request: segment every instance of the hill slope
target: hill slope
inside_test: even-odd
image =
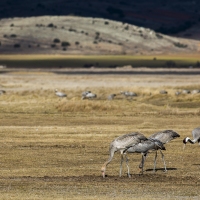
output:
[[[171,37],[158,33],[152,30],[128,24],[105,19],[76,17],[72,16],[41,16],[43,17],[16,18],[2,19],[0,25],[0,53],[4,54],[11,53],[15,54],[19,53],[28,54],[104,54],[134,54],[138,55],[145,54],[163,54],[186,53],[194,53],[199,51],[197,42],[193,40],[189,40]]]
[[[47,15],[51,16],[60,15],[58,16],[74,15],[84,17],[106,18],[107,19],[119,21],[130,24],[144,27],[149,28],[164,34],[176,34],[189,29],[196,26],[200,19],[200,13],[198,7],[200,6],[200,2],[195,0],[169,0],[165,1],[155,0],[142,0],[138,1],[130,0],[129,1],[125,0],[87,0],[83,1],[77,0],[70,1],[62,0],[16,0],[0,0],[0,18],[26,17],[39,16],[43,16]],[[191,32],[190,34],[190,38],[194,38]]]

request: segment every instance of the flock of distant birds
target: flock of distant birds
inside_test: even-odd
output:
[[[109,94],[107,98],[108,100],[112,100],[118,95],[123,95],[127,98],[132,98],[137,96],[137,93],[133,92],[126,91],[122,91],[118,94]],[[92,91],[86,91],[82,92],[82,100],[87,99],[93,99],[97,98],[97,95],[96,94],[91,92]],[[175,95],[186,94],[195,94],[200,93],[200,90],[196,89],[197,90],[187,90],[177,91],[176,90]],[[67,97],[67,94],[57,90],[56,88],[55,90],[55,95],[61,98],[66,97]],[[160,90],[159,93],[162,94],[167,94],[169,93],[165,90]],[[0,95],[4,94],[7,92],[4,90],[0,90]]]
[[[136,97],[137,95],[137,93],[133,92],[126,91],[122,91],[118,94],[112,94],[108,95],[107,99],[109,100],[113,100],[116,96],[120,94],[120,95],[124,95],[127,98],[131,97],[129,98]],[[86,91],[82,92],[82,100],[87,99],[93,99],[97,98],[97,95],[96,94],[91,92],[92,91]],[[197,90],[187,90],[177,91],[176,90],[175,95],[179,96],[177,95],[184,94],[195,94],[200,93],[200,90],[196,89]],[[57,96],[62,98],[63,97],[67,97],[67,94],[59,91],[56,88],[55,93]],[[169,93],[165,90],[160,90],[159,93],[162,94],[167,94]]]
[[[164,165],[164,171],[166,172],[167,170],[164,155],[161,150],[166,150],[164,145],[172,140],[177,138],[181,136],[176,132],[172,130],[165,130],[155,133],[148,138],[145,137],[142,133],[136,132],[131,133],[120,136],[115,139],[110,143],[109,154],[110,154],[108,159],[103,165],[101,169],[102,175],[104,179],[105,177],[106,167],[112,160],[115,152],[120,151],[121,157],[120,172],[119,176],[121,177],[122,173],[122,165],[125,157],[128,172],[127,173],[128,177],[131,177],[130,172],[128,161],[128,159],[126,155],[126,153],[141,153],[142,155],[142,160],[139,166],[140,170],[141,168],[141,172],[143,175],[144,167],[144,163],[149,152],[152,151],[156,151],[154,161],[154,166],[153,171],[155,172],[156,171],[156,167],[157,151],[160,150],[160,151]],[[183,144],[184,144],[183,148],[185,148],[186,143],[189,142],[194,145],[197,141],[198,142],[200,146],[200,127],[196,127],[192,132],[193,140],[188,137],[184,138],[183,140]]]
[[[155,173],[156,167],[157,151],[160,150],[160,151],[164,165],[164,171],[167,171],[164,155],[161,150],[166,150],[164,145],[174,139],[181,136],[178,133],[172,130],[165,130],[153,134],[149,138],[145,137],[142,133],[136,132],[131,133],[120,136],[113,140],[110,145],[109,152],[109,157],[107,161],[103,165],[101,169],[102,175],[103,177],[107,176],[105,174],[107,165],[112,161],[115,152],[120,151],[121,156],[120,173],[120,178],[122,174],[122,166],[125,156],[128,173],[127,171],[127,176],[131,178],[128,160],[126,153],[142,153],[142,160],[139,166],[140,167],[142,175],[144,170],[144,163],[149,152],[156,150],[154,161],[154,166],[153,170]],[[200,146],[200,126],[192,131],[193,140],[188,137],[184,138],[183,140],[184,148],[188,141],[192,144],[198,142]],[[82,99],[93,99],[98,96],[90,91],[84,91],[82,94]],[[138,95],[134,92],[122,91],[119,93],[127,97],[134,97]],[[196,93],[200,93],[200,90],[195,90],[191,91],[187,90],[183,90],[183,91],[179,93],[175,93],[176,95],[183,94]],[[55,94],[59,97],[67,97],[67,94],[61,92],[56,89]],[[117,94],[110,94],[108,97],[109,100],[112,100]],[[160,94],[167,94],[167,91],[161,89]],[[0,95],[7,92],[3,90],[0,90]]]

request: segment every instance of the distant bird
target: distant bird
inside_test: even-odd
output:
[[[197,142],[198,142],[200,146],[200,127],[198,127],[192,130],[192,132],[193,140],[192,140],[188,137],[184,138],[183,141],[183,145],[184,143],[183,150],[185,147],[187,142],[191,142],[189,143],[194,144]]]
[[[175,94],[176,96],[177,94],[177,96],[181,94],[181,92],[180,91],[176,91]]]
[[[191,94],[195,94],[200,93],[200,90],[196,89],[197,90],[193,90],[192,89]]]
[[[158,93],[163,94],[167,94],[169,93],[165,90],[160,90],[160,92]]]
[[[57,96],[63,98],[61,97],[66,97],[67,95],[65,93],[59,92],[56,88],[55,93]]]
[[[97,95],[93,93],[89,92],[90,93],[85,94],[85,96],[82,96],[82,100],[85,99],[93,99],[97,97]]]
[[[189,94],[190,92],[190,90],[186,90],[186,89],[182,91],[182,94]]]
[[[133,92],[125,91],[121,91],[120,93],[126,97],[133,97],[137,96],[137,94]]]
[[[163,130],[165,131],[161,131],[153,134],[148,138],[150,139],[154,139],[158,140],[164,144],[165,144],[178,137],[180,137],[180,135],[176,132],[172,130]],[[167,171],[166,165],[164,159],[164,155],[161,150],[160,148],[160,152],[162,156],[163,164],[164,162],[165,171]],[[156,164],[157,155],[157,151],[156,149],[155,160],[154,167],[153,171],[155,172]],[[144,161],[145,161],[148,154],[148,151],[144,156]],[[139,168],[142,168],[142,160],[139,166]]]
[[[109,100],[113,100],[116,95],[117,94],[110,94],[107,99]]]
[[[166,150],[163,143],[160,141],[156,139],[150,138],[148,140],[142,141],[142,142],[132,146],[133,147],[128,148],[126,152],[129,153],[141,153],[142,155],[142,163],[141,161],[142,175],[143,173],[144,164],[147,153],[151,150],[156,150],[156,153],[158,149],[162,150]],[[157,156],[155,156],[154,163],[154,167],[156,164],[156,160]],[[163,156],[163,160],[165,164],[164,158]]]
[[[147,138],[142,134],[137,132],[133,132],[133,133],[126,134],[118,137],[111,142],[110,144],[109,153],[110,155],[108,159],[103,165],[101,169],[101,171],[104,179],[107,165],[112,161],[115,152],[120,151],[121,157],[120,174],[120,178],[121,176],[122,170],[122,166],[124,158],[124,154],[128,148],[137,144],[143,141],[147,140]],[[128,159],[127,158],[125,153],[125,155],[127,168],[128,170],[128,176],[130,177],[129,167],[128,163]]]
[[[91,93],[91,91],[85,91],[83,92],[82,93],[82,99],[84,97],[89,93]]]
[[[7,92],[4,90],[0,90],[0,95],[4,94],[5,93]]]

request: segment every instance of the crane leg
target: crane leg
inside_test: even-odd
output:
[[[154,167],[153,172],[157,171],[155,170],[156,168],[156,164],[157,154],[157,150],[156,150],[154,162]]]
[[[129,178],[131,178],[129,166],[128,159],[128,158],[125,154],[126,159],[127,171],[128,171],[127,174]]]
[[[164,168],[165,168],[164,172],[167,172],[166,163],[165,162],[164,155],[160,149],[161,156],[162,154],[162,159],[164,164]]]
[[[144,165],[145,157],[143,153],[142,156],[142,168],[141,173],[143,176],[143,170],[144,172],[143,168],[144,170]]]
[[[122,174],[122,166],[124,158],[122,153],[121,155],[121,159],[120,170],[120,176],[119,174],[120,178]]]

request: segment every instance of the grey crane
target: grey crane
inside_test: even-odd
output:
[[[124,95],[126,97],[132,97],[137,96],[137,94],[133,92],[125,91],[121,91],[120,93]]]
[[[163,143],[160,141],[156,139],[150,138],[148,140],[142,141],[142,142],[135,145],[129,148],[128,148],[126,152],[131,153],[141,153],[142,155],[142,168],[141,166],[142,170],[142,174],[143,174],[143,170],[145,159],[145,157],[150,150],[156,150],[156,153],[158,149],[162,150],[166,150]],[[156,162],[156,158],[155,156],[154,163],[154,167]]]
[[[176,132],[172,130],[162,130],[164,131],[160,131],[153,134],[148,138],[151,139],[155,139],[160,141],[164,144],[165,144],[178,137],[180,137],[180,135]],[[144,160],[145,161],[147,156],[149,152],[147,152],[142,158],[142,160],[139,166],[139,168],[142,168],[144,164]],[[165,165],[164,155],[161,150],[160,148],[160,151],[164,165],[165,169],[165,171],[167,171],[166,164]],[[157,154],[157,150],[156,150],[154,162],[154,167],[153,171],[155,172],[156,164]]]
[[[121,157],[120,174],[121,177],[122,168],[122,164],[124,159],[124,152],[129,148],[134,145],[143,141],[147,140],[147,138],[142,134],[138,132],[134,132],[132,133],[126,134],[118,137],[115,139],[110,143],[109,154],[110,154],[108,159],[103,165],[101,169],[101,171],[104,179],[107,165],[112,161],[115,152],[120,151]],[[128,171],[128,176],[130,177],[129,167],[128,164],[128,160],[125,153],[126,161],[126,163]]]
[[[192,130],[192,132],[193,140],[192,140],[188,137],[187,137],[183,139],[183,144],[184,144],[183,148],[185,148],[187,142],[191,142],[189,143],[194,144],[197,142],[198,142],[200,146],[200,127],[198,127]]]
[[[65,97],[68,96],[64,93],[60,92],[56,89],[55,88],[55,93],[57,96],[63,98],[61,97]]]
[[[84,97],[89,93],[91,93],[91,91],[85,91],[83,92],[82,93],[82,99]]]
[[[93,93],[89,92],[90,93],[85,94],[85,96],[82,96],[82,100],[85,99],[93,99],[97,97],[97,95]]]
[[[116,95],[117,94],[111,94],[108,96],[108,100],[113,100]]]
[[[4,94],[5,93],[7,92],[4,90],[0,90],[0,95]]]

